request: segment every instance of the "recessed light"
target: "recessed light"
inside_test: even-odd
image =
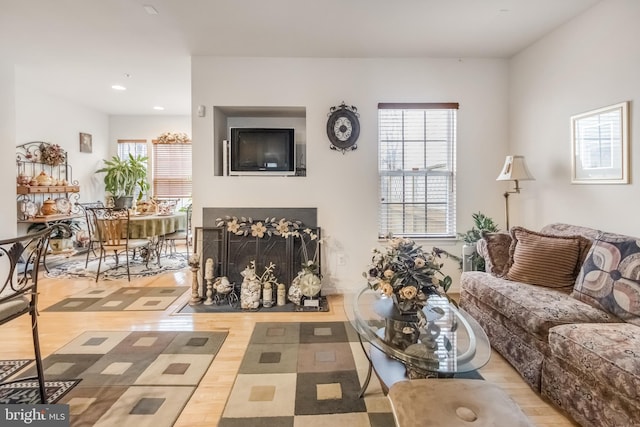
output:
[[[112,85],[111,88],[118,91],[125,91],[126,89],[127,88],[121,85]]]
[[[158,13],[158,11],[151,5],[143,5],[143,7],[147,14],[152,15],[157,15]]]
[[[153,109],[156,110],[161,111],[165,109],[164,107],[160,106],[154,106]]]

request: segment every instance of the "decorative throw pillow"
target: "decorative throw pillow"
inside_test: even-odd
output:
[[[549,235],[528,230],[522,227],[513,227],[511,231],[512,243],[510,249],[510,260],[506,277],[510,280],[531,284],[555,288],[563,288],[567,291],[573,288],[579,271],[582,251],[586,244],[590,244],[590,240],[582,236],[563,236]]]
[[[593,244],[582,267],[571,296],[581,301],[606,311],[628,322],[640,325],[640,241],[629,237],[603,233]]]
[[[511,236],[506,233],[493,233],[483,232],[481,240],[477,243],[478,253],[482,255],[485,261],[485,271],[497,277],[502,277],[507,273],[510,258],[509,251],[512,240]]]

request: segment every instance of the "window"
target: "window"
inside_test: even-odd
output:
[[[153,193],[156,198],[190,198],[192,194],[192,146],[190,142],[184,143],[159,143],[153,140]]]
[[[121,159],[127,159],[130,153],[134,157],[139,156],[143,157],[147,157],[147,140],[118,140],[118,157]]]
[[[379,236],[384,237],[390,234],[411,237],[455,237],[455,164],[457,103],[428,103],[410,104],[396,103],[392,104],[382,103],[378,107],[379,147],[379,183],[380,193]]]

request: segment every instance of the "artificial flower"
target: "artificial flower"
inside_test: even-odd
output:
[[[252,225],[251,228],[251,235],[255,237],[262,238],[267,230],[267,228],[263,225],[262,221]]]

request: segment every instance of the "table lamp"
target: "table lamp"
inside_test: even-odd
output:
[[[509,215],[508,198],[510,193],[520,193],[519,181],[528,180],[536,180],[529,171],[526,164],[524,156],[516,155],[508,155],[506,157],[504,165],[499,175],[496,180],[499,181],[515,181],[515,187],[513,190],[504,192],[505,204],[506,230],[509,230]]]

